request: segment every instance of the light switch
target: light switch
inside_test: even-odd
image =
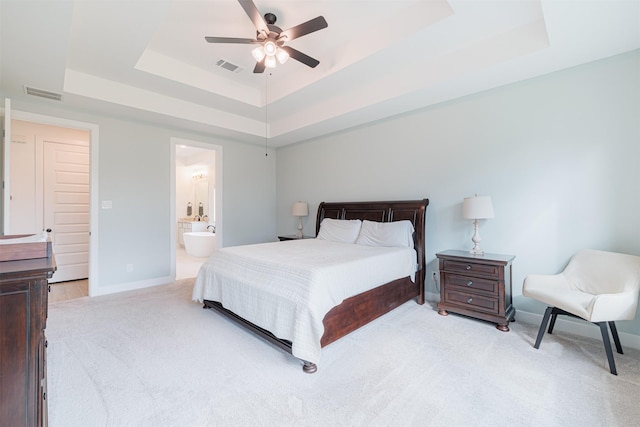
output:
[[[102,203],[102,209],[112,209],[112,201],[110,200],[103,200]]]

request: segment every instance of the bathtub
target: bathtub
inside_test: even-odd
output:
[[[217,238],[215,233],[204,231],[197,231],[195,232],[185,232],[183,235],[186,252],[191,256],[200,257],[209,257],[217,248]]]

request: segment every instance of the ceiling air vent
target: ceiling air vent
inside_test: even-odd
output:
[[[216,65],[229,71],[236,73],[240,72],[243,69],[237,65],[234,64],[223,59],[219,59],[216,63]]]
[[[27,86],[24,86],[24,92],[28,95],[36,96],[48,99],[57,101],[61,101],[62,97],[62,94],[44,90],[31,87]]]

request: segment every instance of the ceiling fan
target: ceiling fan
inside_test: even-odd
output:
[[[284,30],[275,25],[277,17],[269,12],[262,16],[252,0],[237,0],[253,23],[257,31],[256,39],[245,38],[217,37],[206,36],[205,40],[210,43],[260,44],[257,48],[253,49],[252,53],[257,62],[254,68],[253,73],[264,73],[265,67],[272,68],[276,66],[276,61],[283,63],[290,57],[312,68],[318,65],[319,61],[285,44],[285,43],[313,32],[326,28],[328,25],[324,17],[320,16],[288,29]]]

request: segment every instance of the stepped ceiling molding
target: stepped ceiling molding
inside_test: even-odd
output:
[[[285,29],[321,15],[325,17],[329,27],[294,40],[287,44],[321,61],[315,69],[292,60],[260,74],[253,74],[252,45],[205,43],[204,36],[254,38],[255,27],[236,0],[165,0],[143,1],[69,0],[7,0],[0,2],[1,48],[0,90],[8,97],[34,101],[33,95],[25,95],[25,87],[62,94],[61,101],[40,98],[37,102],[60,103],[69,108],[175,126],[255,144],[263,144],[267,135],[270,147],[284,146],[493,88],[640,48],[640,1],[589,1],[543,0],[500,1],[440,0],[308,1],[254,0],[259,11],[275,13],[278,26]]]

